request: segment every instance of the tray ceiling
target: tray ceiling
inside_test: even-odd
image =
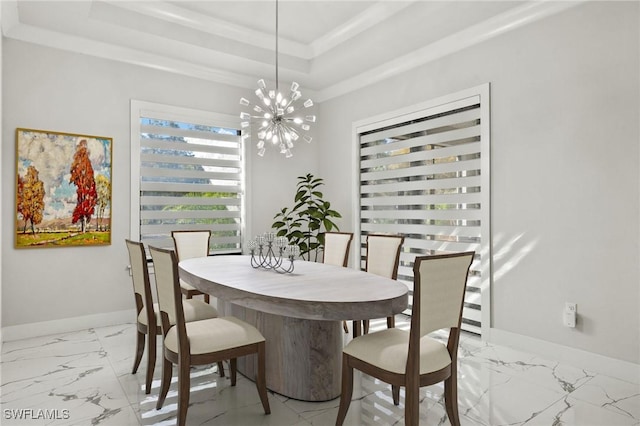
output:
[[[275,80],[275,1],[163,1],[81,0],[62,2],[56,1],[2,0],[2,30],[6,37],[243,87],[253,87],[258,78]],[[573,6],[577,2],[473,1],[352,1],[280,0],[278,17],[279,23],[278,51],[279,79],[284,85],[293,80],[300,82],[306,94],[321,102],[394,75]]]

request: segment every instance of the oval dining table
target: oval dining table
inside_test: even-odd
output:
[[[341,357],[345,336],[341,321],[383,318],[405,311],[408,303],[408,287],[397,281],[354,269],[320,263],[296,260],[293,273],[283,273],[251,266],[250,255],[218,255],[184,260],[179,263],[179,274],[181,278],[199,290],[218,298],[219,315],[231,315],[244,320],[257,327],[266,338],[266,374],[267,386],[270,390],[291,398],[307,401],[325,401],[340,396]],[[238,370],[251,379],[255,374],[255,360],[249,357],[238,359]]]

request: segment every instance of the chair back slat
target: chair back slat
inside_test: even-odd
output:
[[[211,231],[195,231],[173,231],[172,233],[178,261],[199,257],[206,257],[209,253],[209,244],[211,235]]]
[[[414,268],[414,296],[413,309],[419,319],[419,336],[421,337],[433,331],[448,328],[459,328],[460,324],[465,290],[469,271],[474,256],[474,252],[459,253],[416,257]]]
[[[324,244],[323,263],[333,265],[346,267],[348,263],[349,250],[351,242],[353,238],[353,233],[339,232],[325,232],[324,237]]]
[[[367,237],[366,271],[378,275],[389,278],[396,279],[398,270],[400,251],[404,240],[403,236],[370,234]]]
[[[182,307],[182,300],[179,285],[176,256],[174,251],[170,250],[153,247],[149,247],[150,252],[153,260],[158,301],[160,311],[166,313],[168,317],[170,325],[177,324],[181,321],[184,325],[184,313]],[[163,332],[165,335],[168,330],[165,330],[163,325]]]

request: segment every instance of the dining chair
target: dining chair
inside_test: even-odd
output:
[[[343,350],[341,396],[336,425],[343,425],[350,404],[353,390],[353,368],[357,369],[392,385],[393,404],[399,405],[399,388],[405,386],[405,425],[419,425],[419,388],[444,381],[444,396],[446,412],[452,425],[460,425],[457,401],[457,355],[464,296],[469,270],[475,252],[459,253],[416,257],[414,265],[414,290],[411,322],[409,331],[391,328],[354,338]],[[446,345],[427,335],[439,329],[450,329]]]
[[[209,230],[187,230],[183,231],[172,231],[171,235],[173,239],[178,261],[199,257],[204,257],[208,256],[211,233]],[[203,295],[206,303],[210,303],[210,295],[200,291],[183,280],[180,280],[181,293],[188,299],[198,295]]]
[[[397,279],[401,248],[405,237],[397,235],[377,234],[368,234],[366,240],[366,258],[365,271],[371,273],[381,276],[393,279]],[[393,328],[395,325],[395,317],[391,316],[387,318],[387,328]],[[369,328],[369,320],[363,320],[363,333],[367,335]]]
[[[190,366],[210,364],[230,359],[230,372],[231,386],[236,386],[237,366],[237,357],[257,354],[257,367],[255,381],[265,414],[271,414],[266,387],[265,339],[257,329],[249,324],[234,317],[221,317],[186,323],[184,313],[178,274],[177,257],[173,250],[149,247],[154,264],[163,336],[163,366],[160,392],[156,408],[162,408],[171,383],[173,364],[178,365],[178,405],[177,422],[178,426],[185,426],[190,394]]]
[[[347,267],[349,254],[350,245],[353,238],[353,233],[341,232],[325,232],[324,235],[323,263],[339,266]],[[349,332],[347,322],[343,320],[343,328],[346,334]]]
[[[353,238],[353,233],[341,232],[324,232],[323,263],[328,264],[346,267],[348,263],[350,245]]]
[[[156,336],[161,334],[162,330],[159,324],[159,312],[158,305],[153,303],[153,299],[145,250],[142,243],[125,239],[126,245],[128,250],[136,308],[137,337],[136,350],[132,374],[136,373],[143,356],[146,337],[148,335],[147,354],[148,358],[145,385],[145,393],[150,394],[156,359]],[[214,307],[199,300],[185,300],[184,312],[186,321],[199,320],[218,317],[218,312]],[[220,375],[224,377],[224,370],[221,362],[218,366]]]

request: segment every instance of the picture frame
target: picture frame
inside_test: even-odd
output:
[[[108,137],[21,128],[16,128],[16,185],[15,210],[15,248],[35,248],[111,245],[112,177],[112,138]]]

